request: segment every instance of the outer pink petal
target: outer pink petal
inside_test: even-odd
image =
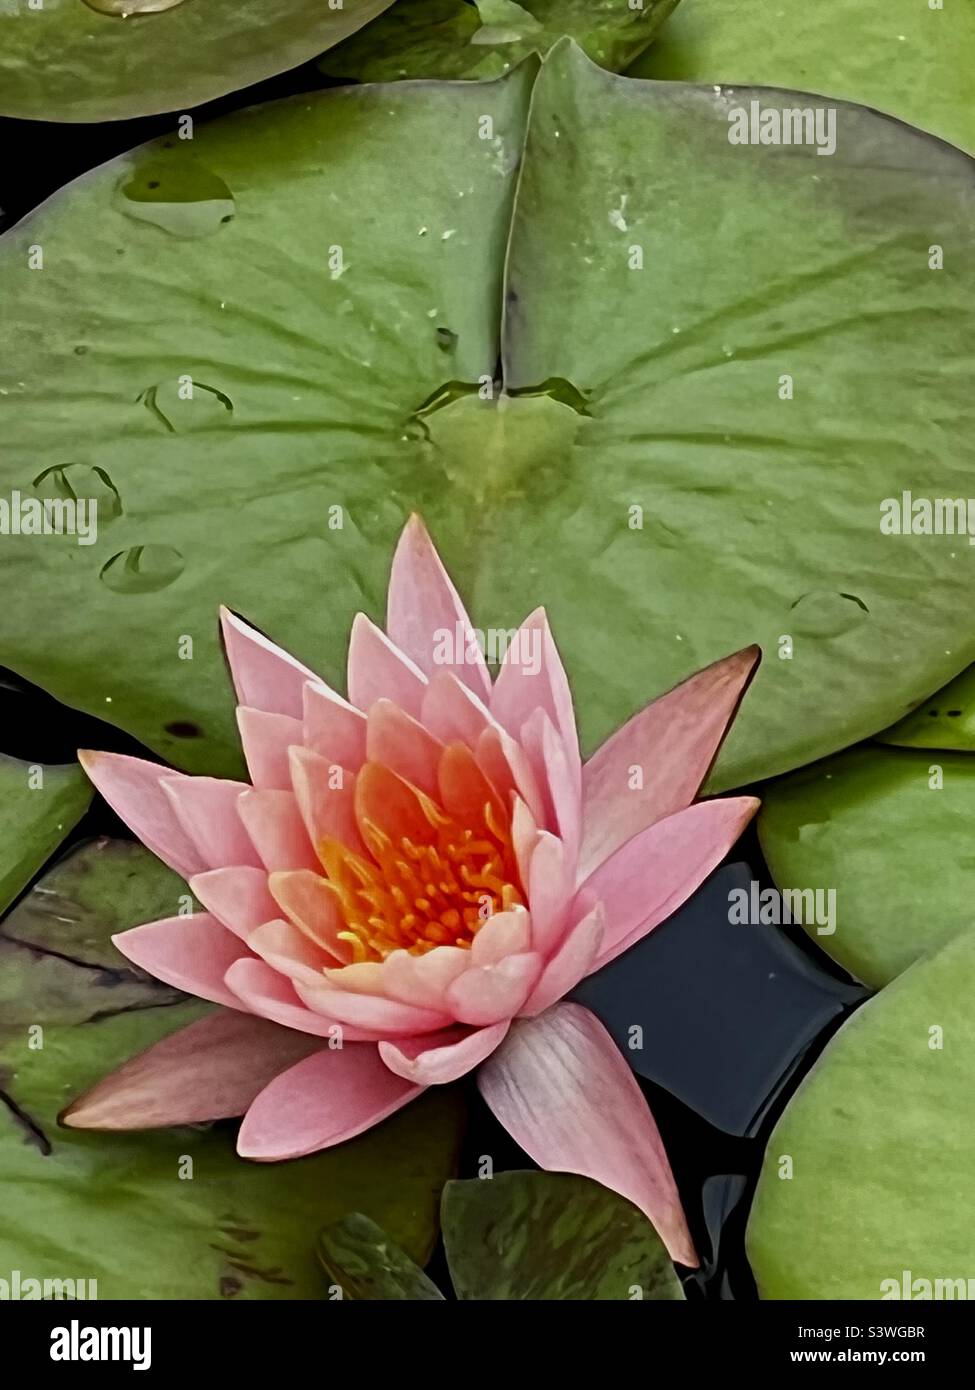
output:
[[[210,869],[231,865],[256,866],[260,860],[238,814],[237,802],[241,792],[248,790],[246,784],[206,777],[189,777],[179,775],[162,777],[160,784],[179,821]]]
[[[297,981],[295,988],[300,999],[311,1009],[329,1017],[373,1033],[377,1039],[433,1032],[451,1024],[454,1020],[449,1014],[415,1006],[376,995],[355,993],[325,982],[321,986],[309,987]]]
[[[530,759],[521,745],[499,726],[492,726],[483,729],[476,741],[475,754],[478,765],[506,802],[512,794],[518,796],[527,806],[536,822],[543,821],[545,804],[541,789]]]
[[[130,756],[79,749],[78,758],[92,782],[111,807],[155,855],[184,878],[211,867],[180,823],[172,804],[160,785],[162,778],[177,779],[183,776],[169,768]]]
[[[547,962],[537,983],[521,1011],[522,1016],[535,1016],[561,999],[593,969],[604,936],[605,920],[602,905],[598,903],[572,926]]]
[[[370,761],[383,763],[399,776],[434,798],[438,793],[438,764],[445,745],[391,701],[383,699],[376,702],[369,710],[367,736],[367,756]]]
[[[561,841],[546,832],[540,832],[531,855],[528,877],[528,904],[532,919],[533,948],[547,958],[554,951],[564,932],[572,899],[572,873]]]
[[[261,789],[290,789],[291,784],[288,757],[288,746],[303,743],[304,733],[302,721],[288,716],[264,711],[241,705],[237,707],[236,716],[243,749],[251,781],[254,787]]]
[[[692,803],[709,772],[762,654],[754,645],[701,670],[639,712],[598,749],[583,770],[584,825],[580,872],[581,880],[636,833]],[[631,789],[633,767],[641,769],[643,789]]]
[[[435,659],[439,635],[446,633],[458,659],[448,664],[460,679],[483,697],[490,695],[491,684],[486,664],[475,639],[469,618],[422,521],[414,514],[406,524],[394,554],[388,593],[387,630],[392,640],[430,677],[445,667]]]
[[[245,945],[206,912],[155,921],[115,935],[112,940],[123,955],[155,978],[193,995],[233,1008],[241,1009],[241,1001],[224,984],[224,975],[236,960],[251,956]]]
[[[321,865],[313,847],[298,807],[296,797],[292,792],[276,790],[251,790],[241,794],[238,801],[238,812],[265,867],[270,871],[297,869],[320,869]]]
[[[236,961],[227,972],[225,982],[239,1003],[254,1013],[287,1027],[311,1035],[352,1042],[373,1038],[371,1033],[364,1034],[359,1030],[308,1009],[300,1000],[290,982],[263,961],[252,957]]]
[[[223,638],[231,673],[240,704],[299,718],[302,713],[302,689],[307,680],[318,681],[318,676],[226,608],[220,608],[220,619]]]
[[[199,1123],[242,1115],[262,1089],[278,1074],[322,1046],[320,1041],[234,1009],[209,1015],[172,1034],[131,1059],[72,1102],[59,1119],[67,1127],[103,1130],[130,1130]]]
[[[496,964],[482,967],[473,966],[459,976],[447,990],[447,1000],[456,1020],[473,1025],[488,1026],[516,1016],[539,976],[543,963],[543,957],[534,951],[505,957]]]
[[[648,1216],[675,1261],[696,1268],[698,1260],[659,1132],[636,1081],[605,1029],[586,1008],[563,1002],[534,1019],[519,1021],[479,1072],[479,1087],[490,1108],[515,1140],[544,1169],[588,1176],[627,1198]]]
[[[322,682],[306,684],[303,694],[303,738],[292,741],[302,743],[331,762],[354,771],[358,770],[365,758],[366,738],[366,716]]]
[[[483,730],[497,725],[486,704],[451,671],[441,670],[432,677],[423,694],[420,718],[425,727],[443,743],[461,742],[473,749]]]
[[[364,852],[356,820],[354,808],[355,774],[330,763],[319,755],[304,747],[292,747],[289,760],[291,780],[297,804],[310,844],[317,848],[326,837],[336,839],[357,852]]]
[[[267,1162],[298,1158],[346,1140],[375,1125],[420,1094],[423,1088],[402,1079],[385,1066],[375,1045],[355,1044],[337,1050],[326,1048],[289,1069],[269,1084],[251,1105],[239,1130],[237,1149],[243,1157]]]
[[[263,869],[252,867],[228,867],[209,871],[191,878],[189,886],[204,908],[222,924],[245,941],[251,931],[277,915],[277,906],[268,889],[268,875]]]
[[[504,1038],[510,1026],[506,1019],[489,1027],[473,1030],[457,1028],[424,1038],[405,1040],[398,1044],[383,1041],[379,1045],[379,1052],[386,1065],[398,1075],[423,1086],[448,1083],[466,1074],[492,1053]]]
[[[516,738],[525,723],[537,708],[544,709],[564,742],[570,766],[577,769],[581,763],[572,699],[567,678],[543,608],[538,608],[525,620],[505,655],[491,698],[491,713]]]
[[[414,717],[419,717],[427,680],[418,667],[391,642],[387,636],[360,612],[353,621],[348,658],[348,685],[350,702],[365,712],[379,699],[389,698]]]
[[[593,968],[598,969],[630,947],[679,908],[723,859],[761,804],[751,796],[700,802],[656,824],[634,837],[596,870],[586,882],[585,889],[603,903],[606,915],[606,930],[603,945]]]

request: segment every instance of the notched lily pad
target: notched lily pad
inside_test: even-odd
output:
[[[975,983],[975,936],[966,933],[916,965],[859,1010],[833,1039],[784,1112],[770,1138],[748,1228],[748,1254],[763,1298],[800,1300],[965,1297],[970,1285],[975,1234],[972,1150],[974,1132],[971,1077],[975,1054],[975,1017],[971,1005]]]
[[[323,0],[45,0],[39,5],[6,2],[0,8],[0,115],[29,119],[81,122],[113,120],[190,107],[297,66],[351,35],[384,11],[393,0],[344,0],[340,7]]]
[[[563,36],[572,37],[592,59],[607,69],[621,71],[650,43],[679,0],[642,0],[638,9],[621,0],[526,0],[522,5],[509,0],[400,0],[365,32],[342,43],[323,57],[318,65],[327,75],[364,82],[381,82],[425,78],[481,80],[503,76],[531,53],[543,55]]]
[[[355,1300],[375,1300],[443,1301],[443,1295],[418,1266],[374,1223],[360,1213],[353,1214],[324,1228],[318,1237],[318,1256],[330,1285],[329,1296]]]
[[[91,547],[43,547],[11,535],[0,552],[0,579],[26,595],[0,617],[7,663],[73,706],[111,717],[165,757],[192,771],[238,776],[242,765],[214,614],[227,603],[339,687],[354,612],[381,618],[390,553],[407,514],[421,512],[479,627],[508,629],[544,602],[569,671],[586,748],[592,748],[653,695],[728,652],[758,641],[767,657],[713,774],[712,791],[786,771],[872,734],[975,659],[968,609],[975,550],[939,536],[884,536],[879,503],[908,485],[919,495],[964,494],[970,475],[969,393],[960,373],[917,373],[918,360],[938,360],[949,315],[960,355],[975,338],[975,191],[969,157],[866,109],[836,104],[836,150],[729,143],[729,114],[755,100],[779,116],[800,101],[794,92],[713,89],[616,78],[566,41],[497,83],[392,83],[337,90],[257,108],[199,128],[193,141],[145,147],[72,185],[0,242],[4,330],[17,375],[4,399],[6,488],[72,460],[106,470],[126,507]],[[188,241],[118,210],[116,188],[165,161],[172,180],[204,168],[232,193],[238,213],[215,233]],[[183,376],[218,390],[200,417],[171,393]],[[942,272],[928,268],[932,226],[952,257]],[[198,725],[202,737],[179,741],[166,730],[175,718]],[[104,246],[124,247],[124,281]],[[43,247],[44,273],[30,270],[30,247]],[[943,447],[931,452],[929,420],[938,419]]]
[[[645,1216],[623,1198],[587,1178],[565,1174],[514,1171],[483,1179],[449,1182],[444,1190],[442,1220],[447,1257],[457,1297],[463,1300],[680,1300],[684,1297],[680,1280],[662,1243]]]
[[[878,742],[903,747],[954,750],[975,753],[975,666],[966,669],[954,680],[893,726],[878,735]]]

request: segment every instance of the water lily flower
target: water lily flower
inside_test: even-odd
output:
[[[386,632],[358,614],[350,635],[347,699],[229,610],[220,615],[250,784],[187,775],[132,757],[96,752],[78,754],[98,790],[149,849],[186,879],[205,911],[139,926],[113,938],[123,955],[160,980],[223,1007],[126,1064],[67,1109],[64,1122],[82,1128],[138,1128],[243,1115],[237,1151],[255,1161],[293,1159],[358,1135],[434,1085],[451,1082],[477,1067],[484,1099],[516,1141],[541,1167],[587,1175],[622,1194],[647,1213],[676,1261],[692,1267],[698,1260],[658,1130],[629,1066],[595,1015],[564,997],[585,977],[628,949],[674,912],[723,858],[759,805],[751,796],[695,801],[760,655],[751,647],[704,669],[639,712],[583,764],[569,686],[544,610],[534,611],[516,633],[492,682],[476,633],[422,522],[414,516],[403,531],[391,567]]]

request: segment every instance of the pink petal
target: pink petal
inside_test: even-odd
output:
[[[263,961],[252,957],[236,961],[227,972],[225,979],[227,987],[240,1002],[254,1013],[289,1028],[306,1034],[330,1038],[333,1043],[340,1041],[362,1041],[364,1036],[360,1031],[308,1009],[297,996],[291,983]]]
[[[326,838],[334,839],[359,853],[364,849],[355,816],[355,775],[304,747],[293,747],[290,751],[290,772],[294,793],[308,841],[316,850]]]
[[[491,684],[485,661],[476,642],[469,618],[422,521],[415,514],[407,522],[395,551],[388,592],[387,627],[390,638],[431,678],[446,665],[437,659],[443,646],[442,635],[447,634],[453,659],[448,664],[460,680],[484,697],[490,695]]]
[[[369,760],[384,764],[406,780],[431,796],[436,797],[438,790],[437,769],[444,745],[415,720],[390,701],[383,699],[376,702],[369,710],[367,736],[367,756]]]
[[[384,960],[382,967],[382,989],[389,997],[439,1013],[450,1014],[444,998],[451,983],[470,966],[470,952],[457,947],[440,946],[422,955],[413,955],[405,950],[395,950]]]
[[[466,1074],[492,1053],[504,1038],[510,1026],[506,1019],[492,1026],[479,1029],[454,1028],[428,1037],[404,1040],[398,1044],[379,1042],[379,1051],[383,1061],[397,1075],[423,1086],[448,1083]]]
[[[226,608],[220,608],[220,621],[226,652],[239,704],[298,718],[302,715],[302,689],[307,680],[317,681],[318,677],[295,659]]]
[[[423,695],[420,718],[427,730],[443,743],[461,742],[473,749],[484,729],[497,726],[486,704],[451,672],[442,670],[433,676]]]
[[[547,957],[551,955],[563,935],[572,898],[572,875],[561,841],[547,832],[539,832],[531,857],[527,884],[529,909],[531,913],[533,947]]]
[[[304,689],[303,738],[292,741],[302,743],[328,760],[356,772],[365,758],[367,724],[365,714],[321,682],[307,684]]]
[[[537,708],[543,708],[563,740],[570,765],[573,769],[581,765],[573,705],[567,678],[543,608],[538,608],[525,620],[505,654],[489,705],[494,716],[515,738]]]
[[[702,801],[652,826],[632,838],[599,867],[586,882],[585,889],[603,903],[606,915],[606,933],[594,969],[599,969],[641,939],[685,902],[729,851],[761,804],[753,796]]]
[[[268,878],[264,869],[252,867],[226,867],[212,870],[190,878],[189,887],[207,911],[217,918],[220,923],[245,941],[251,931],[276,916],[276,904],[268,889]]]
[[[636,1081],[605,1029],[586,1008],[563,1002],[534,1019],[520,1020],[479,1072],[479,1087],[492,1111],[524,1151],[545,1170],[575,1173],[594,1179],[633,1202],[653,1223],[674,1261],[696,1268],[698,1260],[659,1132]]]
[[[470,959],[477,966],[495,965],[507,956],[528,952],[532,946],[531,917],[524,907],[517,906],[509,910],[495,913],[479,928],[470,951]]]
[[[322,867],[314,851],[294,794],[288,791],[270,790],[251,790],[241,794],[238,801],[238,812],[263,863],[269,871]]]
[[[414,717],[419,717],[427,679],[415,664],[406,656],[361,612],[353,621],[348,658],[348,685],[350,702],[364,712],[379,699],[388,698]]]
[[[248,790],[247,784],[206,777],[189,777],[179,775],[162,777],[159,784],[170,803],[179,822],[193,842],[209,869],[227,866],[257,866],[260,861],[238,813],[237,802],[241,792]]]
[[[61,1123],[72,1128],[103,1130],[130,1130],[194,1124],[242,1115],[263,1088],[279,1073],[320,1048],[322,1042],[248,1014],[230,1010],[214,1013],[182,1028],[131,1059],[74,1101],[60,1117]]]
[[[237,707],[236,715],[243,749],[251,781],[254,787],[261,789],[291,789],[288,753],[289,746],[302,743],[304,735],[302,720],[241,705]]]
[[[375,1046],[368,1044],[355,1044],[337,1050],[326,1048],[300,1062],[276,1078],[260,1094],[249,1108],[239,1131],[237,1147],[240,1156],[263,1161],[291,1160],[347,1140],[380,1122],[421,1093],[422,1088],[394,1075],[383,1063]]]
[[[584,827],[580,867],[580,881],[636,833],[692,803],[709,772],[762,654],[754,645],[701,670],[639,712],[598,749],[583,770]],[[632,768],[640,769],[642,788],[631,789]]]
[[[473,965],[456,979],[447,991],[447,1001],[457,1021],[479,1026],[491,1025],[516,1016],[542,971],[543,957],[533,951],[506,957],[495,965],[479,967]]]
[[[241,1001],[224,984],[224,975],[236,960],[249,957],[250,953],[241,941],[206,912],[155,921],[113,936],[112,940],[122,954],[153,977],[195,996],[234,1008],[241,1008]]]
[[[478,765],[505,801],[516,794],[527,806],[536,822],[542,821],[544,814],[544,802],[541,789],[530,760],[521,745],[497,725],[482,729],[474,745]]]
[[[568,863],[576,863],[581,835],[581,766],[571,761],[564,744],[547,714],[538,709],[522,730],[522,743],[527,759],[537,772],[541,789],[545,823],[563,842]]]
[[[162,778],[177,779],[183,776],[169,768],[130,756],[79,749],[78,757],[88,776],[109,805],[155,855],[184,878],[211,867],[182,826],[169,799],[160,785]]]
[[[526,803],[516,796],[512,803],[511,837],[521,882],[527,888],[529,881],[531,859],[539,838],[539,833],[536,819]]]
[[[521,1011],[522,1016],[536,1016],[565,996],[592,970],[603,940],[605,925],[603,906],[598,903],[572,926],[547,962],[538,981]]]
[[[328,983],[313,987],[298,982],[295,986],[299,998],[311,1009],[339,1021],[370,1032],[378,1039],[432,1032],[441,1029],[454,1021],[448,1013],[421,1008],[384,997],[347,991]]]
[[[312,941],[336,958],[337,962],[345,962],[351,958],[351,944],[338,938],[338,933],[344,930],[346,925],[341,913],[333,890],[322,875],[308,869],[273,873],[268,877],[267,886],[273,899],[295,926]]]
[[[247,944],[252,951],[274,969],[294,982],[300,981],[314,987],[323,981],[323,969],[334,962],[293,925],[282,920],[274,920],[262,924],[249,935]]]

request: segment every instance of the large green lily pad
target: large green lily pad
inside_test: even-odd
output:
[[[137,972],[113,949],[108,934],[135,922],[172,913],[178,880],[139,847],[103,841],[85,847],[36,886],[0,930],[0,1238],[0,1268],[20,1270],[24,1278],[95,1278],[100,1298],[323,1298],[328,1285],[315,1257],[315,1229],[358,1209],[380,1223],[412,1258],[424,1263],[437,1236],[439,1191],[455,1169],[461,1119],[458,1095],[439,1087],[364,1136],[311,1158],[280,1165],[249,1164],[235,1155],[233,1124],[112,1135],[58,1127],[57,1117],[68,1101],[134,1054],[210,1010]]]
[[[669,1255],[646,1217],[629,1202],[592,1180],[574,1175],[515,1170],[486,1179],[448,1182],[443,1195],[443,1232],[448,1262],[457,1297],[466,1300],[681,1300],[685,1295]]]
[[[92,798],[92,786],[78,764],[51,766],[24,762],[0,754],[0,914],[8,907],[84,814]]]
[[[545,602],[573,682],[584,741],[590,748],[650,697],[711,660],[757,640],[768,654],[711,783],[717,789],[792,768],[881,729],[975,658],[975,634],[967,618],[975,550],[942,537],[881,535],[879,500],[902,491],[964,494],[970,445],[968,381],[962,372],[918,371],[940,355],[948,322],[957,356],[975,336],[975,189],[969,157],[861,108],[840,107],[836,151],[729,144],[729,95],[610,76],[567,42],[497,83],[397,83],[335,91],[255,109],[202,128],[194,142],[156,142],[76,182],[0,242],[8,360],[3,487],[27,489],[113,487],[95,545],[11,535],[0,552],[0,580],[24,597],[0,616],[0,658],[67,702],[112,718],[181,767],[234,774],[241,765],[214,615],[223,601],[340,685],[349,624],[357,608],[381,619],[390,554],[408,512],[422,512],[481,628],[506,628]],[[927,269],[933,230],[951,253],[942,272]],[[789,110],[791,94],[761,92],[764,105]],[[43,248],[43,270],[30,270],[30,246]]]
[[[843,1026],[799,1089],[771,1135],[747,1231],[748,1252],[762,1298],[815,1300],[917,1297],[969,1298],[975,1225],[972,1153],[975,1137],[972,1078],[975,1061],[975,936],[966,933],[911,969],[861,1009]]]
[[[922,703],[919,707],[889,729],[878,735],[879,741],[896,746],[921,748],[950,749],[975,753],[975,667],[969,667],[954,680]]]
[[[779,0],[772,10],[765,0],[686,0],[653,49],[641,55],[630,68],[631,75],[646,78],[791,87],[853,101],[890,113],[975,153],[975,108],[970,91],[975,60],[975,7],[967,0],[886,0],[876,5],[856,0]]]
[[[956,932],[974,927],[972,903],[975,892],[975,760],[967,755],[863,746],[799,771],[765,788],[758,826],[760,842],[778,888],[835,893],[833,922],[823,912],[803,924],[813,939],[850,972],[872,987],[881,987]],[[815,911],[816,899],[807,898],[807,911]]]
[[[676,5],[678,0],[642,0],[642,8],[632,8],[623,0],[527,0],[520,5],[508,0],[401,0],[364,33],[350,38],[322,58],[319,65],[327,75],[367,82],[380,82],[419,78],[488,79],[504,75],[531,53],[545,54],[561,36],[572,36],[592,59],[609,70],[621,71],[647,46]]]
[[[349,36],[387,8],[392,0],[297,0],[40,0],[0,0],[0,116],[90,123],[187,108],[299,65]]]

